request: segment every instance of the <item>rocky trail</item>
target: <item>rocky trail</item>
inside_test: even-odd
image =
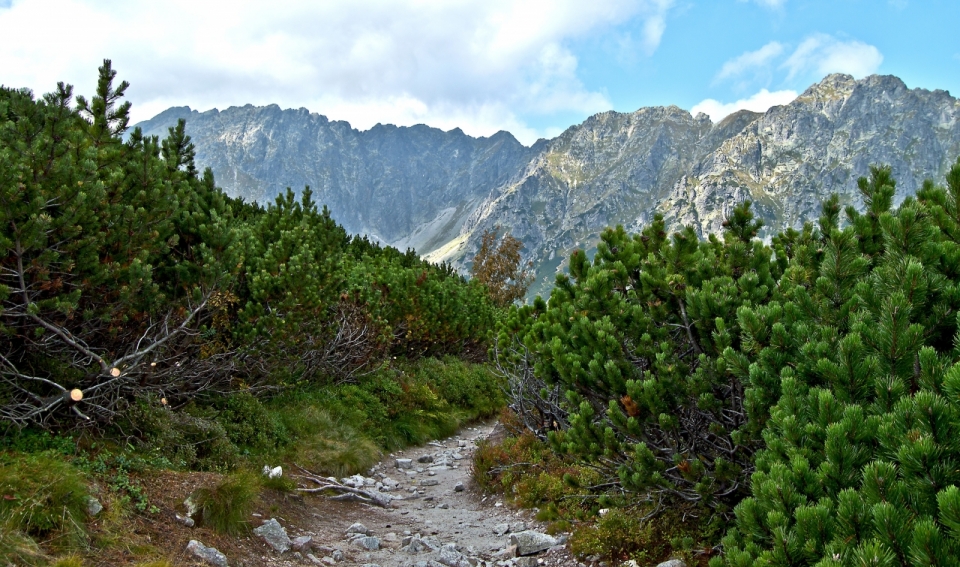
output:
[[[471,478],[471,461],[477,442],[493,434],[496,423],[465,428],[453,437],[389,455],[364,475],[336,480],[339,484],[371,494],[390,502],[384,508],[357,501],[331,500],[328,496],[308,495],[293,502],[297,512],[282,505],[255,513],[256,530],[232,550],[234,557],[218,556],[199,542],[189,544],[185,553],[190,559],[216,565],[267,565],[276,566],[325,565],[397,567],[530,567],[540,565],[579,565],[566,548],[566,536],[551,537],[528,511],[511,510],[496,496],[484,496],[474,487]],[[316,482],[300,478],[302,486],[307,487]],[[285,471],[284,475],[295,475],[296,471]]]

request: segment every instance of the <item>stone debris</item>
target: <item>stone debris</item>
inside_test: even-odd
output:
[[[99,500],[92,496],[87,498],[87,511],[89,516],[93,517],[99,514],[103,509],[103,507]]]
[[[457,492],[463,492],[465,489],[464,483],[462,481],[458,481],[454,487],[454,491]]]
[[[510,526],[506,523],[502,523],[495,526],[493,531],[496,536],[502,536],[510,532]]]
[[[456,545],[451,543],[443,546],[440,550],[438,558],[438,562],[449,567],[473,567],[470,561],[461,553],[457,549]]]
[[[402,459],[397,458],[396,461],[396,467],[399,469],[413,469],[413,460],[404,458]]]
[[[434,457],[431,455],[421,455],[417,460],[418,463],[431,463],[434,461]]]
[[[228,562],[226,556],[218,550],[212,547],[208,547],[196,540],[190,540],[186,548],[186,551],[205,562],[218,567],[228,567]]]
[[[279,553],[283,553],[291,549],[292,543],[285,530],[276,519],[271,518],[265,522],[259,527],[253,530],[254,534],[259,536],[271,547]]]
[[[439,481],[435,479],[424,479],[419,482],[420,486],[435,486],[439,485]]]
[[[188,516],[182,516],[179,514],[175,514],[175,520],[179,523],[187,527],[191,528],[195,526],[195,521]]]
[[[656,566],[658,567],[687,567],[684,561],[680,559],[671,559],[661,563]]]

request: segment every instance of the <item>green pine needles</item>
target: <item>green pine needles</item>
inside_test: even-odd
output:
[[[88,101],[61,83],[55,91],[36,100],[28,90],[0,89],[0,426],[38,426],[53,430],[111,424],[146,399],[158,401],[167,408],[179,407],[205,396],[244,391],[256,395],[305,383],[326,385],[356,382],[389,360],[482,351],[496,314],[481,285],[469,283],[448,266],[428,264],[410,249],[405,253],[348,235],[314,199],[308,187],[298,199],[290,189],[266,207],[229,198],[216,186],[211,171],[197,171],[194,148],[181,120],[163,141],[136,130],[126,133],[130,104],[121,102],[128,83],[113,84],[116,74],[107,60],[101,68],[96,94]]]
[[[779,386],[768,413],[755,411],[758,422],[765,422],[763,437],[767,445],[755,456],[756,470],[751,479],[751,496],[737,506],[735,527],[724,540],[724,557],[713,560],[715,565],[955,565],[960,558],[960,490],[960,367],[956,347],[957,319],[960,302],[958,228],[960,196],[960,160],[948,175],[946,189],[927,183],[917,195],[891,210],[894,185],[887,169],[874,169],[870,179],[859,182],[867,209],[863,215],[848,209],[849,226],[841,230],[828,212],[836,203],[830,201],[818,235],[793,238],[798,254],[783,253],[788,259],[778,300],[761,309],[743,307],[741,315],[751,336],[754,361],[744,379],[753,391]]]
[[[729,532],[714,549],[698,552],[714,566],[781,565],[958,565],[960,558],[960,359],[960,159],[947,175],[945,188],[930,183],[894,208],[895,183],[888,168],[875,167],[859,184],[865,210],[846,207],[844,222],[836,196],[825,203],[820,221],[775,235],[768,247],[756,239],[760,226],[746,202],[732,210],[721,236],[700,241],[690,229],[668,236],[659,218],[639,235],[627,235],[622,228],[607,230],[592,262],[578,251],[571,258],[570,277],[560,276],[550,300],[515,310],[499,332],[498,349],[500,368],[522,369],[511,376],[514,385],[535,375],[544,385],[539,400],[514,399],[514,406],[530,413],[562,412],[562,419],[540,415],[523,423],[570,423],[548,434],[555,448],[605,473],[599,492],[632,493],[654,519],[660,509],[682,507],[729,526]],[[566,392],[566,403],[544,404],[552,387]]]

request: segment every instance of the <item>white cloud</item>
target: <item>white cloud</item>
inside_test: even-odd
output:
[[[784,50],[784,45],[776,41],[771,41],[757,50],[743,53],[739,56],[724,63],[715,80],[719,81],[730,78],[739,76],[748,71],[768,66],[772,60],[781,55]]]
[[[648,56],[659,46],[672,0],[605,0],[586,3],[575,0],[466,0],[459,2],[403,2],[387,0],[265,2],[237,0],[226,9],[219,3],[178,0],[163,2],[130,2],[126,0],[14,0],[10,8],[0,11],[0,31],[5,47],[0,52],[0,83],[48,93],[60,79],[76,85],[78,93],[89,94],[95,86],[96,70],[103,58],[112,58],[120,77],[131,82],[128,98],[134,103],[134,121],[145,119],[172,104],[188,105],[201,110],[232,105],[277,103],[284,107],[305,107],[335,119],[349,119],[354,127],[365,128],[377,123],[455,125],[476,136],[510,128],[526,143],[537,138],[519,116],[560,112],[592,113],[612,106],[603,93],[587,89],[578,78],[578,60],[568,46],[571,40],[599,34],[629,22],[640,23],[639,48]],[[36,40],[41,31],[43,37],[69,37],[70,44]]]
[[[814,34],[804,40],[782,65],[788,72],[787,81],[813,74],[816,80],[830,73],[846,73],[858,78],[874,73],[883,61],[883,56],[876,47],[856,40],[842,41],[826,34]]]
[[[748,98],[729,103],[722,103],[713,99],[705,99],[691,108],[691,114],[695,115],[700,112],[707,114],[713,122],[718,122],[727,116],[739,110],[747,109],[756,112],[766,112],[770,107],[787,104],[792,101],[798,96],[797,92],[790,90],[783,90],[771,92],[766,89],[762,89]]]

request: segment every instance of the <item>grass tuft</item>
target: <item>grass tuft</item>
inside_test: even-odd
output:
[[[50,567],[83,567],[84,564],[82,558],[76,555],[67,555],[69,556],[60,557],[54,560],[50,565]]]
[[[218,532],[231,535],[236,535],[246,530],[249,524],[248,519],[253,508],[254,501],[259,494],[261,486],[259,476],[251,473],[242,472],[228,475],[214,487],[199,488],[193,495],[193,499],[197,506],[200,521],[203,525],[211,528]]]
[[[42,564],[46,562],[47,558],[42,552],[36,542],[30,537],[21,531],[0,525],[0,555],[5,561],[17,565],[25,565],[30,566]]]

